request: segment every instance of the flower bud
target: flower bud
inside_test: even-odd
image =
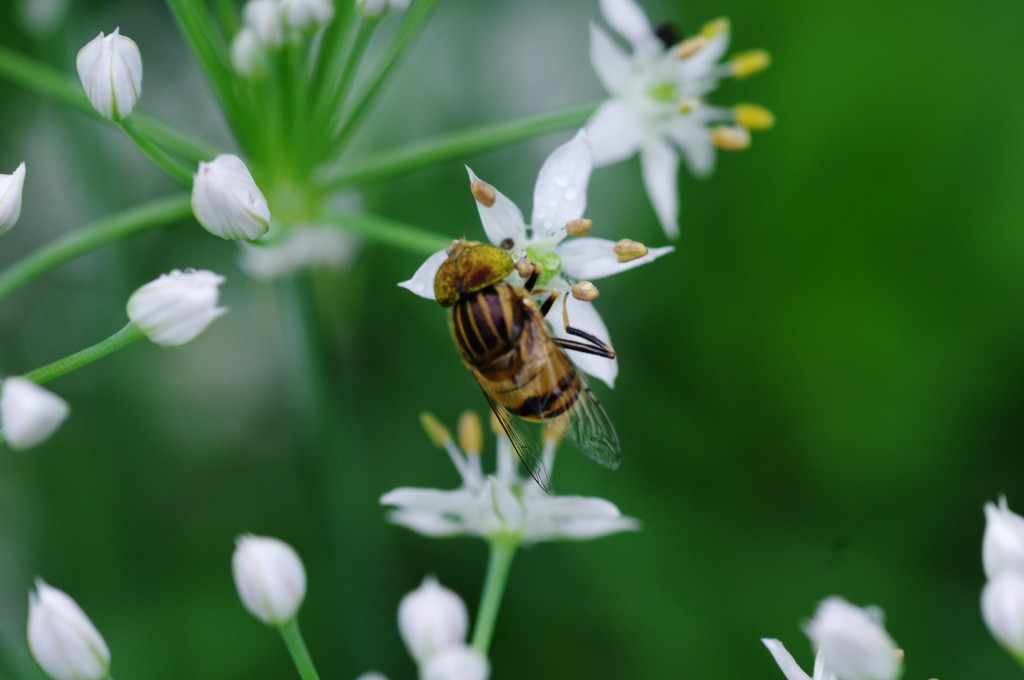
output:
[[[365,16],[371,18],[380,18],[391,13],[401,12],[409,8],[410,0],[356,0],[355,5],[356,10]]]
[[[25,165],[23,161],[11,174],[0,174],[0,235],[14,226],[20,217],[25,170]]]
[[[822,601],[805,630],[824,659],[826,666],[844,680],[893,680],[900,675],[900,659],[895,644],[880,622],[880,612],[859,608],[839,597],[832,596]]]
[[[270,48],[280,46],[283,41],[283,26],[281,18],[281,9],[277,0],[249,0],[243,8],[243,24],[252,29],[259,40],[263,45]]]
[[[283,0],[281,4],[281,12],[285,23],[294,28],[310,31],[325,25],[333,18],[334,10],[331,0]]]
[[[227,308],[217,306],[219,294],[218,286],[224,282],[224,277],[207,270],[191,270],[174,270],[144,285],[134,292],[127,302],[127,313],[131,321],[154,343],[164,346],[178,346],[193,340],[214,320],[227,312]]]
[[[305,596],[306,576],[301,560],[292,547],[278,539],[247,534],[238,538],[232,560],[233,575],[240,598],[245,608],[254,616],[268,625],[282,626],[294,618]]]
[[[28,645],[33,656],[45,673],[56,680],[101,680],[109,675],[110,652],[103,638],[76,602],[64,592],[48,585],[41,580],[36,580],[36,592],[30,593],[27,632]]]
[[[138,46],[129,38],[119,34],[119,27],[106,37],[102,32],[79,51],[76,61],[77,70],[90,103],[103,117],[117,121],[124,119],[131,113],[141,93],[142,79],[142,62]]]
[[[986,584],[982,592],[981,601],[982,615],[986,625],[997,640],[1015,655],[1024,658],[1024,574],[1013,572],[1005,572],[997,575]]]
[[[474,649],[464,644],[458,644],[439,651],[430,657],[420,667],[420,680],[485,680],[489,677],[490,669],[487,659]]]
[[[263,75],[266,70],[266,54],[265,49],[253,29],[244,26],[234,37],[230,46],[230,56],[231,64],[240,75],[248,78],[252,78]]]
[[[468,615],[464,604],[457,594],[439,584],[435,578],[427,576],[420,587],[404,596],[400,603],[398,611],[398,624],[400,633],[411,655],[420,663],[437,652],[449,646],[463,644],[468,630]]]
[[[69,407],[64,400],[28,379],[16,376],[5,378],[0,386],[0,431],[10,447],[19,450],[33,447],[48,438],[60,425],[68,415]]]
[[[1005,497],[999,499],[999,506],[989,503],[985,505],[986,525],[983,537],[982,554],[983,567],[987,577],[991,579],[1006,571],[1014,571],[1024,575],[1024,518],[1009,510]]]
[[[269,229],[270,214],[267,202],[242,160],[232,154],[222,154],[210,162],[200,162],[194,179],[191,200],[193,212],[198,222],[211,233],[224,239],[235,240],[241,239],[252,240],[264,235]]]

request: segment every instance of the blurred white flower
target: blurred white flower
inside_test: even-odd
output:
[[[463,644],[448,647],[428,658],[420,668],[420,680],[486,680],[490,675],[490,668],[487,659],[470,646]]]
[[[253,29],[244,25],[233,38],[230,47],[230,56],[231,64],[240,75],[251,78],[263,75],[266,71],[267,61],[265,49]]]
[[[1024,662],[1024,573],[1008,571],[994,576],[984,587],[981,598],[981,608],[984,621],[995,638],[1012,653]]]
[[[18,376],[12,376],[3,380],[0,386],[0,432],[10,447],[19,450],[33,447],[51,436],[65,419],[69,412],[68,404],[60,397],[29,380]]]
[[[30,651],[39,665],[47,675],[56,680],[100,680],[109,676],[110,652],[101,635],[77,603],[63,591],[48,585],[39,578],[34,592],[30,593],[27,629],[27,638]]]
[[[280,46],[283,41],[284,35],[281,6],[278,0],[250,0],[244,5],[242,14],[244,26],[252,30],[262,45],[269,48]]]
[[[12,174],[0,174],[0,235],[14,226],[20,217],[25,171],[25,163],[21,162]]]
[[[809,676],[800,668],[791,655],[780,641],[776,639],[762,638],[762,642],[768,649],[785,676],[787,680],[836,680],[836,675],[825,667],[823,656],[820,651],[816,654],[813,676]]]
[[[261,279],[272,279],[307,268],[339,269],[349,265],[358,249],[360,241],[351,234],[331,225],[294,226],[279,239],[255,244],[242,243],[241,267],[250,276]]]
[[[881,622],[881,612],[874,608],[867,609],[854,606],[842,598],[834,596],[822,600],[805,631],[822,657],[827,668],[833,671],[840,680],[893,680],[899,677],[901,670],[900,654]]]
[[[678,148],[682,151],[693,174],[706,177],[714,168],[714,146],[731,150],[744,148],[745,129],[765,129],[773,124],[771,113],[760,107],[744,104],[731,109],[706,105],[704,98],[725,76],[744,77],[768,66],[767,52],[754,51],[735,56],[730,62],[718,64],[729,43],[729,23],[723,19],[708,23],[698,35],[672,45],[653,29],[643,11],[634,0],[600,0],[601,9],[606,22],[633,50],[628,54],[601,27],[591,24],[591,60],[598,77],[612,97],[601,105],[586,124],[594,148],[595,164],[601,166],[621,161],[639,152],[645,187],[666,235],[678,236]]]
[[[388,680],[386,676],[378,672],[373,671],[362,674],[355,679],[357,680]]]
[[[106,37],[102,32],[79,51],[76,61],[77,70],[89,101],[102,116],[117,121],[124,119],[130,114],[140,96],[142,83],[142,62],[138,46],[129,38],[119,34],[119,27]]]
[[[407,10],[410,4],[410,0],[356,0],[355,5],[356,10],[365,16],[371,18],[380,18],[388,14],[401,12]]]
[[[281,12],[285,23],[289,26],[302,30],[315,30],[328,23],[334,17],[334,8],[331,0],[281,0]]]
[[[448,646],[464,644],[468,630],[468,614],[464,603],[456,593],[441,585],[435,578],[427,576],[419,587],[403,597],[398,607],[398,625],[400,634],[412,657],[420,663]]]
[[[649,249],[631,240],[640,250],[624,254],[620,242],[581,236],[566,240],[567,232],[587,233],[591,223],[583,218],[586,202],[586,190],[593,164],[593,155],[585,132],[579,131],[572,140],[556,149],[546,160],[539,173],[534,190],[533,212],[530,225],[526,224],[520,211],[513,202],[492,186],[483,182],[468,168],[471,187],[485,231],[490,241],[538,263],[543,267],[537,286],[563,295],[572,325],[588,332],[610,345],[609,333],[601,317],[589,302],[583,302],[572,296],[573,283],[578,280],[600,279],[648,263],[674,249],[670,247]],[[434,299],[434,279],[440,266],[447,258],[444,250],[430,256],[411,278],[399,285],[424,298]],[[612,386],[617,375],[617,360],[587,354],[573,353],[573,361],[580,369]],[[562,303],[555,303],[549,312],[550,325],[554,336],[568,338],[561,319]],[[517,272],[510,275],[520,286],[525,281]]]
[[[17,16],[23,28],[35,38],[40,39],[48,37],[61,26],[66,18],[70,0],[20,0],[17,4]]]
[[[270,214],[266,200],[243,161],[235,155],[221,154],[210,162],[200,162],[193,183],[191,202],[194,215],[199,223],[214,235],[231,240],[245,239],[252,240],[262,236],[269,230]]]
[[[217,306],[219,295],[218,287],[225,281],[224,277],[207,270],[191,270],[173,270],[142,286],[133,293],[127,304],[127,313],[131,321],[154,343],[164,346],[178,346],[193,340],[213,321],[227,312],[227,308]]]
[[[1006,497],[1000,497],[998,506],[992,503],[985,504],[986,525],[983,537],[982,554],[983,567],[987,577],[991,579],[1004,572],[1011,571],[1024,575],[1024,518],[1008,509]]]
[[[300,558],[291,546],[275,538],[250,535],[243,535],[238,538],[232,560],[233,575],[240,598],[245,608],[254,616],[268,625],[282,626],[293,619],[304,599],[306,587],[306,575]]]
[[[481,468],[478,451],[463,452],[434,418],[425,413],[425,424],[433,429],[431,435],[437,444],[446,449],[462,479],[462,486],[453,490],[404,487],[392,490],[381,497],[381,504],[396,507],[389,514],[389,520],[428,537],[473,536],[488,538],[513,539],[523,544],[560,540],[584,540],[640,528],[637,520],[623,516],[615,505],[605,499],[577,496],[557,496],[546,494],[533,478],[521,476],[508,439],[503,432],[497,436],[497,469],[495,474],[485,476]],[[549,473],[552,469],[557,441],[552,437],[546,437],[540,465]]]

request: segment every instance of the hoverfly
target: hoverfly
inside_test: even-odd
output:
[[[607,414],[581,374],[563,350],[574,350],[613,359],[616,353],[596,336],[569,326],[566,318],[566,331],[580,340],[552,337],[544,319],[559,294],[554,291],[538,306],[533,297],[540,269],[535,267],[521,289],[504,280],[516,267],[511,254],[501,247],[459,239],[453,243],[434,280],[436,301],[450,309],[449,320],[452,337],[467,367],[473,374],[521,460],[542,488],[550,490],[547,472],[540,463],[539,446],[522,421],[546,423],[556,420],[567,440],[603,466],[616,469],[621,457],[618,437]]]

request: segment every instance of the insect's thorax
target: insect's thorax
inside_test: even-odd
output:
[[[481,368],[493,363],[512,360],[508,355],[515,354],[526,324],[530,323],[529,315],[532,310],[527,308],[524,298],[520,292],[508,283],[500,282],[463,297],[451,307],[450,322],[453,338],[465,361],[474,367]]]

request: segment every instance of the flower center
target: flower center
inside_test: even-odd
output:
[[[677,101],[677,88],[676,84],[670,81],[666,81],[652,84],[648,90],[648,95],[654,100],[658,102],[671,104]]]
[[[538,278],[537,285],[541,287],[548,287],[552,280],[559,276],[561,272],[561,262],[559,257],[554,251],[535,247],[528,247],[526,251],[527,256],[532,260],[541,264],[542,270]]]

